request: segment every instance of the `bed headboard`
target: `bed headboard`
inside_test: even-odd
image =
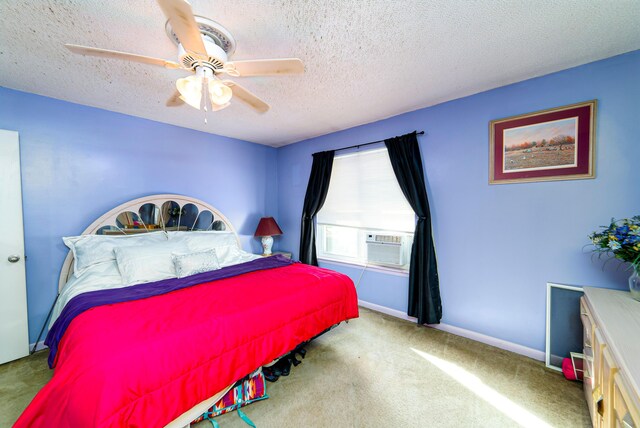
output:
[[[229,231],[234,233],[239,244],[237,233],[228,219],[212,206],[200,200],[190,197],[172,194],[157,194],[135,199],[117,206],[101,216],[82,232],[82,235],[94,234],[109,235],[135,234],[159,231],[183,231],[208,230]],[[66,257],[60,274],[58,290],[62,289],[73,272],[73,254],[70,250]]]

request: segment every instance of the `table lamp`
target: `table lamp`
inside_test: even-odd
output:
[[[267,256],[272,254],[273,236],[283,234],[282,230],[281,230],[273,217],[264,217],[261,218],[256,230],[254,236],[258,237],[262,237],[263,256]]]

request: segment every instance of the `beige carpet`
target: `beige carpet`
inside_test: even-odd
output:
[[[289,375],[266,387],[271,398],[251,405],[243,409],[259,428],[278,427],[538,427],[589,427],[590,421],[582,391],[582,384],[567,381],[559,374],[546,369],[542,363],[444,332],[419,326],[365,309],[361,309],[361,318],[342,325],[321,337],[308,346],[307,358]],[[46,351],[21,360],[0,366],[0,427],[10,426],[38,390],[51,377],[46,365]],[[234,412],[217,418],[222,428],[247,427]],[[210,422],[201,422],[197,428],[211,426]]]

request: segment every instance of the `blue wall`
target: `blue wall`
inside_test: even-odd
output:
[[[35,341],[56,293],[60,269],[67,251],[60,237],[79,234],[99,216],[119,204],[138,197],[156,193],[173,193],[190,195],[208,202],[226,215],[238,230],[245,250],[260,250],[259,242],[252,237],[259,219],[263,215],[277,216],[277,192],[266,187],[276,162],[276,149],[229,138],[222,137],[21,92],[0,88],[0,128],[18,131],[20,136],[25,240],[30,341]]]
[[[79,233],[97,217],[123,201],[154,193],[181,193],[201,198],[220,209],[238,229],[245,249],[259,251],[259,242],[251,237],[260,216],[274,215],[286,234],[276,239],[276,248],[298,252],[300,214],[311,163],[311,153],[424,129],[427,135],[419,137],[433,214],[433,225],[439,263],[445,323],[542,350],[544,346],[545,283],[549,281],[572,284],[624,288],[628,274],[613,261],[605,266],[584,249],[590,231],[611,219],[640,213],[640,139],[640,50],[612,58],[280,148],[276,149],[2,88],[0,88],[0,128],[19,131],[21,145],[30,336],[34,341],[55,295],[60,268],[67,251],[59,238]],[[596,179],[574,181],[488,186],[488,123],[492,119],[598,98]],[[366,271],[357,290],[362,300],[405,311],[408,277]],[[361,269],[325,264],[358,279]],[[267,189],[268,178],[277,169],[278,191]]]
[[[629,274],[614,261],[605,266],[583,247],[589,243],[587,237],[596,227],[607,223],[611,217],[625,217],[640,213],[640,50],[626,54],[511,85],[284,147],[278,150],[279,224],[288,232],[279,239],[279,247],[297,252],[302,205],[314,152],[382,139],[416,130],[426,130],[426,135],[419,137],[431,205],[444,311],[442,322],[540,350],[544,349],[546,281],[624,289]],[[593,99],[598,99],[596,179],[502,185],[488,185],[488,125],[491,120]],[[360,299],[406,312],[408,278],[367,271],[363,276],[358,291]],[[326,264],[357,279],[361,270]]]

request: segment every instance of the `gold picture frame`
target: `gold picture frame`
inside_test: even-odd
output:
[[[595,127],[597,99],[583,102],[490,121],[489,126],[489,184],[500,184],[581,179],[595,178]]]

